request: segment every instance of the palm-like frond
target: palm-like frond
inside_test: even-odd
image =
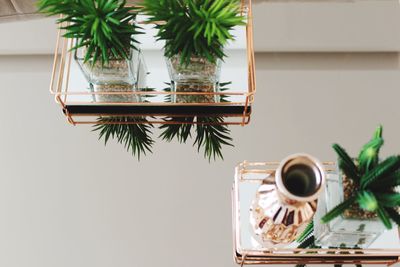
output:
[[[197,120],[199,124],[196,125],[196,137],[194,143],[195,146],[196,144],[199,152],[202,147],[204,147],[204,156],[210,160],[213,158],[214,160],[218,157],[223,159],[222,150],[222,145],[233,146],[229,128],[225,125],[221,124],[225,121],[223,117],[198,117]]]
[[[167,118],[164,120],[168,123],[172,123],[170,124],[166,124],[162,125],[158,128],[162,130],[160,137],[161,138],[166,141],[170,142],[171,141],[175,138],[181,143],[186,143],[186,142],[191,135],[191,131],[193,126],[192,124],[194,121],[195,117],[175,117],[173,118]]]
[[[130,57],[129,50],[131,47],[136,49],[135,44],[139,42],[133,36],[140,33],[139,28],[134,22],[137,14],[137,9],[133,7],[125,7],[126,0],[39,0],[37,4],[40,12],[50,15],[63,15],[63,17],[57,20],[57,23],[62,25],[66,22],[66,26],[61,27],[66,31],[64,37],[77,39],[77,41],[72,50],[75,50],[81,47],[85,47],[85,51],[84,62],[90,61],[93,65],[99,60],[103,65],[108,63],[111,58],[123,58],[127,59]]]
[[[225,118],[221,117],[196,117],[192,116],[190,117],[170,117],[163,119],[169,124],[164,124],[159,127],[162,131],[159,138],[169,142],[176,138],[181,143],[186,143],[190,137],[195,136],[195,140],[193,145],[197,145],[198,149],[204,148],[204,156],[209,159],[219,157],[223,159],[222,152],[222,145],[234,146],[231,144],[232,138],[229,136],[230,132],[228,126],[223,125],[217,126],[219,125],[208,126],[200,124],[218,124],[218,122],[223,123]],[[230,82],[224,82],[219,84],[219,91],[222,92],[229,90],[228,86],[232,83]],[[228,102],[226,95],[221,95],[220,102]],[[165,102],[172,102],[172,98],[171,95],[166,95]],[[170,92],[172,87],[168,87],[162,90],[166,92]],[[193,123],[197,120],[200,125],[194,126]],[[171,84],[167,83],[165,84],[169,85]]]
[[[99,139],[105,138],[104,139],[106,145],[111,138],[117,140],[117,142],[125,146],[125,147],[129,153],[130,150],[133,155],[136,155],[139,160],[142,153],[146,155],[147,152],[152,152],[152,146],[154,142],[150,135],[152,126],[147,124],[146,125],[147,119],[143,118],[127,117],[102,117],[98,119],[98,124],[95,125],[93,131],[99,131]]]
[[[192,56],[199,56],[207,58],[210,62],[215,62],[217,58],[221,59],[225,56],[223,49],[227,42],[234,39],[231,30],[238,25],[244,25],[244,17],[240,15],[240,4],[238,0],[165,0],[161,1],[147,0],[143,0],[141,4],[144,7],[143,12],[149,16],[149,21],[157,23],[156,27],[158,30],[157,36],[159,40],[165,40],[165,56],[169,58],[176,55],[181,55],[181,63],[188,64]]]

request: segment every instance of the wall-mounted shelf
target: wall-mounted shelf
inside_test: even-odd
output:
[[[138,91],[127,92],[95,92],[89,89],[89,85],[74,58],[74,52],[70,51],[72,40],[63,38],[61,31],[58,35],[50,90],[55,96],[56,101],[60,104],[70,124],[95,124],[100,116],[115,116],[146,117],[151,124],[159,124],[172,123],[164,120],[167,117],[224,117],[224,124],[230,124],[245,125],[249,123],[255,91],[255,68],[253,42],[252,7],[251,0],[242,0],[242,10],[247,16],[247,25],[235,28],[234,36],[238,39],[228,45],[225,52],[228,56],[222,64],[221,83],[230,83],[223,91],[213,93],[183,92],[171,92],[165,91],[169,78],[162,50],[163,44],[155,42],[153,24],[142,24],[145,34],[139,36],[142,53],[144,60],[139,63],[140,72],[148,74],[140,76]],[[224,101],[179,103],[166,100],[173,95],[180,96],[199,96],[205,98],[205,96],[218,97],[224,96]],[[113,96],[126,96],[131,99],[140,99],[121,102],[97,102],[95,98],[100,95]],[[138,21],[145,20],[140,15]]]
[[[258,188],[264,179],[272,178],[272,176],[280,162],[243,162],[236,167],[235,172],[235,179],[232,192],[233,222],[233,240],[234,256],[236,263],[243,265],[270,264],[376,264],[384,264],[391,265],[400,262],[400,240],[399,229],[395,228],[386,232],[370,245],[369,249],[297,249],[299,244],[295,242],[274,247],[265,247],[259,244],[253,236],[251,232],[249,219],[250,215],[249,208]],[[334,179],[333,175],[338,175],[334,163],[325,162],[324,166],[327,175],[327,179]]]

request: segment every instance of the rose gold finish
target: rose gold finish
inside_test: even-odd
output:
[[[310,249],[282,248],[278,247],[246,248],[242,246],[241,234],[243,229],[240,223],[241,214],[240,203],[240,197],[239,192],[241,183],[251,183],[260,184],[267,177],[273,175],[278,167],[279,162],[250,162],[244,161],[237,166],[235,170],[235,178],[232,191],[233,250],[235,262],[240,265],[270,265],[293,264],[384,264],[389,266],[400,262],[400,248],[392,249],[377,248],[363,249],[361,255],[359,249]],[[334,162],[322,162],[325,172],[331,172],[336,170]]]
[[[246,54],[248,67],[247,80],[248,78],[248,88],[242,92],[235,91],[219,92],[168,92],[160,91],[146,92],[142,91],[110,92],[90,92],[74,91],[70,89],[71,69],[72,53],[70,49],[72,46],[72,40],[64,38],[60,30],[58,34],[50,85],[50,92],[55,95],[56,102],[60,104],[64,111],[65,115],[70,123],[75,125],[82,124],[96,124],[98,116],[125,116],[122,114],[116,114],[112,115],[106,114],[75,114],[68,112],[68,106],[79,105],[99,105],[99,103],[95,103],[88,101],[77,101],[77,99],[71,99],[71,96],[122,95],[135,95],[139,96],[148,95],[156,96],[175,95],[194,95],[199,96],[203,95],[228,96],[242,96],[244,100],[242,101],[214,103],[216,102],[204,103],[176,103],[154,102],[147,103],[141,102],[101,102],[101,105],[109,105],[128,106],[132,105],[139,106],[205,106],[244,106],[243,114],[217,114],[213,115],[226,118],[224,125],[239,125],[243,126],[249,124],[251,115],[250,108],[254,102],[256,89],[255,72],[255,63],[253,39],[253,25],[252,0],[241,0],[241,9],[243,13],[247,12],[246,38],[247,52]],[[172,122],[165,121],[161,118],[170,117],[177,117],[181,116],[188,117],[195,116],[192,114],[182,114],[178,116],[174,114],[164,114],[154,115],[155,119],[145,114],[125,114],[126,116],[139,117],[147,117],[150,124],[175,124]],[[87,117],[84,121],[81,117]],[[206,115],[211,117],[212,115]]]

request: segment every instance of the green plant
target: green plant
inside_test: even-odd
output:
[[[181,64],[189,64],[191,56],[198,56],[207,58],[211,62],[215,62],[218,58],[222,60],[225,56],[223,49],[229,40],[234,40],[231,30],[238,25],[244,25],[244,18],[240,13],[240,5],[239,0],[161,0],[157,1],[151,0],[143,0],[143,13],[149,16],[148,22],[156,23],[157,35],[158,40],[165,40],[165,57],[170,58],[176,55],[180,55]]]
[[[187,143],[188,138],[192,136],[193,129],[195,133],[195,138],[193,146],[197,146],[198,152],[204,147],[204,157],[209,160],[219,158],[223,159],[222,148],[223,145],[232,146],[232,139],[229,135],[230,131],[227,126],[222,124],[225,118],[219,117],[174,117],[164,119],[171,124],[166,124],[159,126],[162,131],[159,138],[169,142],[176,138],[181,143]],[[197,120],[197,124],[195,125],[191,124]]]
[[[126,0],[39,0],[37,4],[40,12],[50,15],[63,15],[57,22],[66,31],[64,37],[77,39],[72,51],[82,47],[86,49],[84,60],[86,62],[90,60],[94,65],[99,59],[102,65],[107,64],[111,58],[129,58],[129,49],[132,48],[136,49],[135,43],[138,43],[133,36],[139,33],[139,27],[134,23],[137,13],[137,9],[132,7],[125,7]]]
[[[224,121],[224,117],[197,117],[193,116],[191,117],[171,117],[165,118],[165,121],[171,123],[162,125],[159,127],[162,131],[159,137],[168,142],[170,142],[176,138],[179,143],[186,143],[189,138],[192,134],[196,136],[194,141],[193,146],[197,146],[199,152],[203,146],[204,150],[204,157],[210,161],[213,157],[214,161],[218,157],[223,159],[222,149],[222,145],[233,146],[232,139],[229,135],[230,131],[227,126],[222,124]],[[220,91],[223,92],[228,90],[227,86],[231,84],[231,82],[227,82],[223,83],[220,83]],[[228,102],[226,95],[220,95],[220,102]],[[166,95],[166,102],[172,102],[171,95]],[[163,90],[170,93],[171,89],[168,87]],[[198,124],[193,125],[196,119]],[[192,133],[194,130],[195,134]]]
[[[353,190],[352,195],[330,211],[321,219],[323,223],[327,223],[344,212],[348,209],[355,206],[369,212],[375,212],[388,229],[392,229],[392,224],[391,220],[400,226],[400,215],[398,209],[400,205],[400,194],[396,191],[395,187],[400,185],[400,156],[391,156],[379,163],[379,152],[384,142],[382,136],[382,125],[376,131],[371,141],[364,145],[355,163],[352,159],[342,147],[337,144],[332,145],[338,156],[339,167],[346,177],[352,180],[355,189]]]
[[[110,138],[116,139],[118,143],[123,144],[129,153],[130,150],[132,154],[137,156],[139,160],[142,153],[146,155],[146,152],[152,152],[152,146],[154,142],[150,135],[152,133],[151,129],[153,125],[145,124],[148,122],[146,118],[123,117],[102,117],[98,119],[98,124],[95,125],[93,131],[99,131],[99,139],[104,138],[106,145]]]

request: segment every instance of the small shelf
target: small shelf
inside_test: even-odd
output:
[[[83,124],[95,124],[100,116],[146,117],[149,123],[156,124],[165,124],[170,122],[165,117],[224,117],[224,124],[237,125],[245,125],[249,123],[255,94],[255,68],[253,42],[252,7],[251,0],[242,0],[241,5],[243,11],[247,16],[247,25],[235,27],[234,31],[237,41],[229,43],[225,51],[227,57],[222,64],[222,71],[220,80],[221,84],[227,84],[223,90],[215,93],[179,92],[172,92],[168,91],[169,76],[162,50],[163,43],[156,42],[154,37],[156,33],[151,24],[142,23],[144,34],[138,36],[141,46],[142,59],[137,67],[139,71],[138,89],[130,92],[93,92],[74,58],[74,52],[69,51],[74,41],[62,37],[63,33],[60,31],[58,35],[50,90],[55,96],[56,102],[60,104],[69,122],[74,125]],[[196,99],[220,99],[222,95],[224,100],[182,103],[171,101],[173,97],[187,98],[192,96]],[[130,99],[123,102],[113,102],[112,98],[119,99]],[[103,99],[108,97],[109,101],[96,101],[100,94]],[[140,15],[137,21],[143,21],[146,19]]]
[[[251,233],[249,217],[250,215],[250,206],[258,188],[264,179],[267,179],[272,176],[278,166],[279,162],[243,162],[236,167],[235,172],[235,179],[232,191],[233,223],[233,240],[234,256],[236,263],[243,265],[268,264],[362,264],[385,264],[389,265],[400,262],[400,233],[398,227],[384,233],[381,237],[374,241],[368,249],[297,249],[298,243],[294,242],[276,247],[264,247],[258,243]],[[324,166],[327,176],[338,175],[334,163],[329,162],[325,162]]]

